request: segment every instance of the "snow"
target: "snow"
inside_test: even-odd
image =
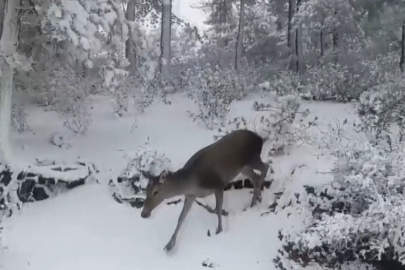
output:
[[[274,270],[275,266],[273,262],[280,244],[277,233],[281,229],[300,230],[306,216],[289,208],[261,216],[275,200],[274,192],[285,190],[279,201],[286,203],[297,192],[302,192],[304,185],[321,185],[332,181],[332,175],[323,172],[330,171],[334,161],[331,157],[320,152],[316,144],[292,147],[286,155],[277,157],[273,160],[274,182],[270,189],[263,192],[263,202],[254,208],[247,208],[252,197],[248,190],[233,190],[225,192],[224,209],[230,212],[230,216],[224,218],[224,231],[218,235],[214,234],[218,218],[195,203],[181,230],[174,252],[167,254],[163,249],[174,231],[182,204],[161,205],[153,213],[151,219],[140,218],[140,210],[124,204],[119,204],[112,199],[106,183],[110,179],[118,176],[127,165],[128,160],[123,153],[133,154],[149,139],[150,144],[170,159],[174,169],[182,166],[189,157],[202,147],[214,141],[213,132],[189,118],[187,110],[196,111],[194,102],[181,93],[168,96],[171,106],[158,99],[140,115],[132,108],[128,115],[121,118],[114,117],[108,97],[94,96],[91,113],[94,120],[85,135],[73,135],[69,137],[70,149],[62,149],[49,142],[56,132],[65,132],[58,115],[34,106],[26,108],[32,133],[12,134],[13,160],[23,167],[35,164],[35,158],[55,160],[69,164],[77,161],[92,162],[100,169],[103,176],[99,184],[94,183],[80,187],[54,198],[24,206],[22,211],[3,221],[2,243],[7,247],[0,254],[0,265],[7,270],[41,270],[134,269],[171,270],[202,269],[203,262],[212,263],[213,267],[226,270],[259,269]],[[310,114],[306,119],[311,120],[317,115],[319,124],[308,131],[316,140],[329,131],[329,124],[346,119],[351,123],[357,121],[353,104],[338,104],[301,101],[301,110],[310,109]],[[244,116],[248,119],[255,115],[252,106],[254,101],[264,102],[270,97],[263,95],[252,95],[232,104],[228,117]],[[202,200],[213,207],[215,203],[214,195]],[[137,119],[137,127],[133,128],[135,115]],[[206,236],[209,229],[212,236]]]
[[[178,17],[191,24],[195,26],[201,31],[205,30],[209,27],[204,22],[207,18],[207,16],[203,10],[202,9],[194,8],[201,5],[201,1],[199,0],[191,0],[187,1],[177,0],[173,0],[172,5],[173,5],[172,9],[173,13],[177,15]]]
[[[207,237],[207,229],[214,231],[216,224],[216,216],[208,213],[199,206],[194,205],[179,236],[177,250],[170,256],[163,251],[163,247],[169,239],[175,227],[180,206],[171,206],[161,207],[151,219],[140,219],[139,211],[115,203],[103,187],[90,185],[80,188],[68,195],[31,205],[20,215],[5,224],[7,232],[4,240],[7,247],[4,269],[36,269],[47,270],[90,269],[165,269],[193,269],[199,267],[206,258],[223,269],[245,269],[249,266],[253,269],[267,269],[277,248],[273,243],[277,242],[277,230],[283,222],[287,222],[286,217],[279,217],[276,222],[272,216],[260,217],[260,212],[256,210],[241,212],[224,219],[225,225],[223,234]],[[236,199],[228,195],[225,201],[228,205]],[[252,222],[254,219],[261,222]],[[104,214],[100,214],[101,208]]]
[[[78,160],[93,162],[108,171],[112,170],[113,176],[126,166],[127,160],[124,159],[122,151],[134,154],[138,148],[145,143],[148,137],[152,145],[169,157],[176,167],[183,165],[187,158],[200,148],[213,141],[213,133],[192,121],[184,111],[189,110],[195,110],[193,101],[181,95],[170,99],[173,105],[166,105],[160,100],[156,100],[154,105],[146,109],[144,114],[137,118],[137,128],[133,129],[136,112],[131,110],[128,115],[118,118],[113,115],[109,98],[101,96],[93,97],[93,104],[91,112],[93,119],[91,126],[85,135],[70,136],[69,141],[71,148],[67,150],[52,145],[48,141],[55,132],[62,132],[64,128],[56,112],[42,112],[42,108],[26,108],[28,114],[27,119],[35,134],[30,133],[20,134],[16,133],[12,135],[12,146],[15,159],[20,164],[31,165],[39,154],[58,161],[73,162]],[[190,129],[194,129],[192,136],[186,136]]]

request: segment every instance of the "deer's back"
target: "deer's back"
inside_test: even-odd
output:
[[[200,150],[190,158],[184,167],[189,169],[197,180],[199,185],[204,188],[216,188],[224,186],[236,176],[245,165],[248,165],[260,159],[263,143],[263,139],[254,132],[246,130],[238,130],[230,133],[214,143]]]

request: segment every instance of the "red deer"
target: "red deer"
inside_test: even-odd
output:
[[[142,172],[149,181],[146,190],[146,200],[141,215],[142,219],[150,217],[151,213],[161,202],[174,196],[185,195],[184,205],[178,220],[177,226],[170,240],[165,247],[165,251],[169,251],[175,246],[178,233],[193,203],[196,198],[203,198],[215,193],[216,203],[216,211],[218,218],[217,234],[223,230],[222,223],[222,212],[224,188],[240,173],[249,178],[253,183],[254,190],[251,203],[251,207],[255,206],[257,200],[261,201],[261,189],[268,171],[270,165],[264,163],[260,157],[264,141],[260,136],[253,132],[248,130],[237,130],[226,135],[214,143],[203,148],[193,155],[182,168],[174,172],[163,171],[159,176],[152,176],[148,173]],[[261,172],[259,176],[255,171]]]

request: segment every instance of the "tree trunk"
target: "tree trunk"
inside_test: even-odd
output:
[[[126,45],[125,51],[126,57],[130,63],[129,70],[133,73],[135,72],[136,62],[136,52],[134,44],[134,39],[132,36],[132,32],[131,29],[129,32],[129,36],[125,43]],[[126,13],[126,19],[129,21],[134,22],[135,20],[136,0],[130,0],[128,3]]]
[[[320,57],[322,58],[324,55],[324,41],[323,34],[323,30],[321,30],[320,33]]]
[[[170,73],[171,49],[171,20],[172,0],[162,0],[162,13],[161,36],[161,46],[160,67],[160,71],[161,83],[168,79],[169,79]]]
[[[336,27],[335,25],[332,34],[332,39],[333,51],[333,55],[334,63],[337,64],[338,62],[338,45],[339,37],[338,32]],[[334,14],[335,17],[337,15],[337,11],[335,11]]]
[[[288,19],[287,40],[287,45],[290,49],[291,47],[291,31],[292,27],[293,9],[293,0],[288,0]]]
[[[219,14],[219,21],[217,22],[220,29],[219,32],[220,36],[218,42],[218,46],[222,48],[228,46],[230,42],[230,37],[225,34],[224,36],[224,24],[225,26],[229,22],[230,14],[232,14],[232,4],[231,6],[229,0],[222,0],[220,1],[216,1],[219,3],[216,3]]]
[[[0,0],[0,39],[2,35],[2,32],[4,18],[4,8],[5,2],[4,0]]]
[[[241,62],[243,51],[244,30],[245,3],[245,0],[240,0],[240,5],[239,24],[237,38],[236,51],[235,64],[235,68],[238,72],[241,68]]]
[[[297,73],[300,72],[300,67],[299,50],[299,29],[298,25],[296,29],[295,46],[296,64],[296,71]],[[296,7],[296,11],[298,14],[299,8],[299,7],[301,0],[297,0]]]
[[[332,40],[333,46],[333,54],[334,64],[337,64],[338,62],[338,38],[339,40],[338,34],[336,30],[336,28],[333,32]]]
[[[88,64],[90,63],[87,61],[91,61],[91,55],[89,51],[88,53],[87,60],[82,61],[82,77],[84,78],[88,78],[89,76],[90,71],[91,67]]]
[[[14,70],[12,66],[7,63],[5,58],[1,56],[0,85],[1,89],[0,112],[0,145],[1,149],[0,153],[0,157],[7,161],[10,153],[10,146],[9,138],[11,118],[13,84],[14,74]],[[4,15],[3,30],[0,42],[0,53],[6,57],[11,55],[17,51],[17,47],[19,28],[19,20],[18,22],[19,14],[20,0],[4,0]]]
[[[296,64],[296,72],[298,73],[300,69],[299,52],[299,31],[297,27],[296,31],[295,44],[295,48]]]
[[[401,52],[400,67],[402,72],[404,72],[405,55],[405,19],[402,24],[402,30],[401,47]]]

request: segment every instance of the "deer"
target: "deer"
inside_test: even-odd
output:
[[[215,142],[199,150],[187,161],[183,167],[173,172],[164,169],[158,176],[154,176],[149,173],[142,171],[141,172],[148,180],[146,191],[146,197],[141,214],[141,218],[149,218],[153,210],[165,200],[176,196],[185,195],[184,204],[178,219],[177,225],[171,238],[164,248],[167,252],[174,248],[179,231],[196,198],[203,198],[214,194],[216,202],[216,212],[218,220],[218,224],[216,230],[216,234],[223,232],[222,215],[224,189],[237,175],[241,174],[250,179],[253,184],[253,194],[250,207],[254,207],[258,201],[262,201],[261,194],[261,189],[265,180],[269,168],[269,164],[264,163],[261,158],[261,154],[264,142],[264,139],[254,132],[246,129],[242,129],[231,132]]]

